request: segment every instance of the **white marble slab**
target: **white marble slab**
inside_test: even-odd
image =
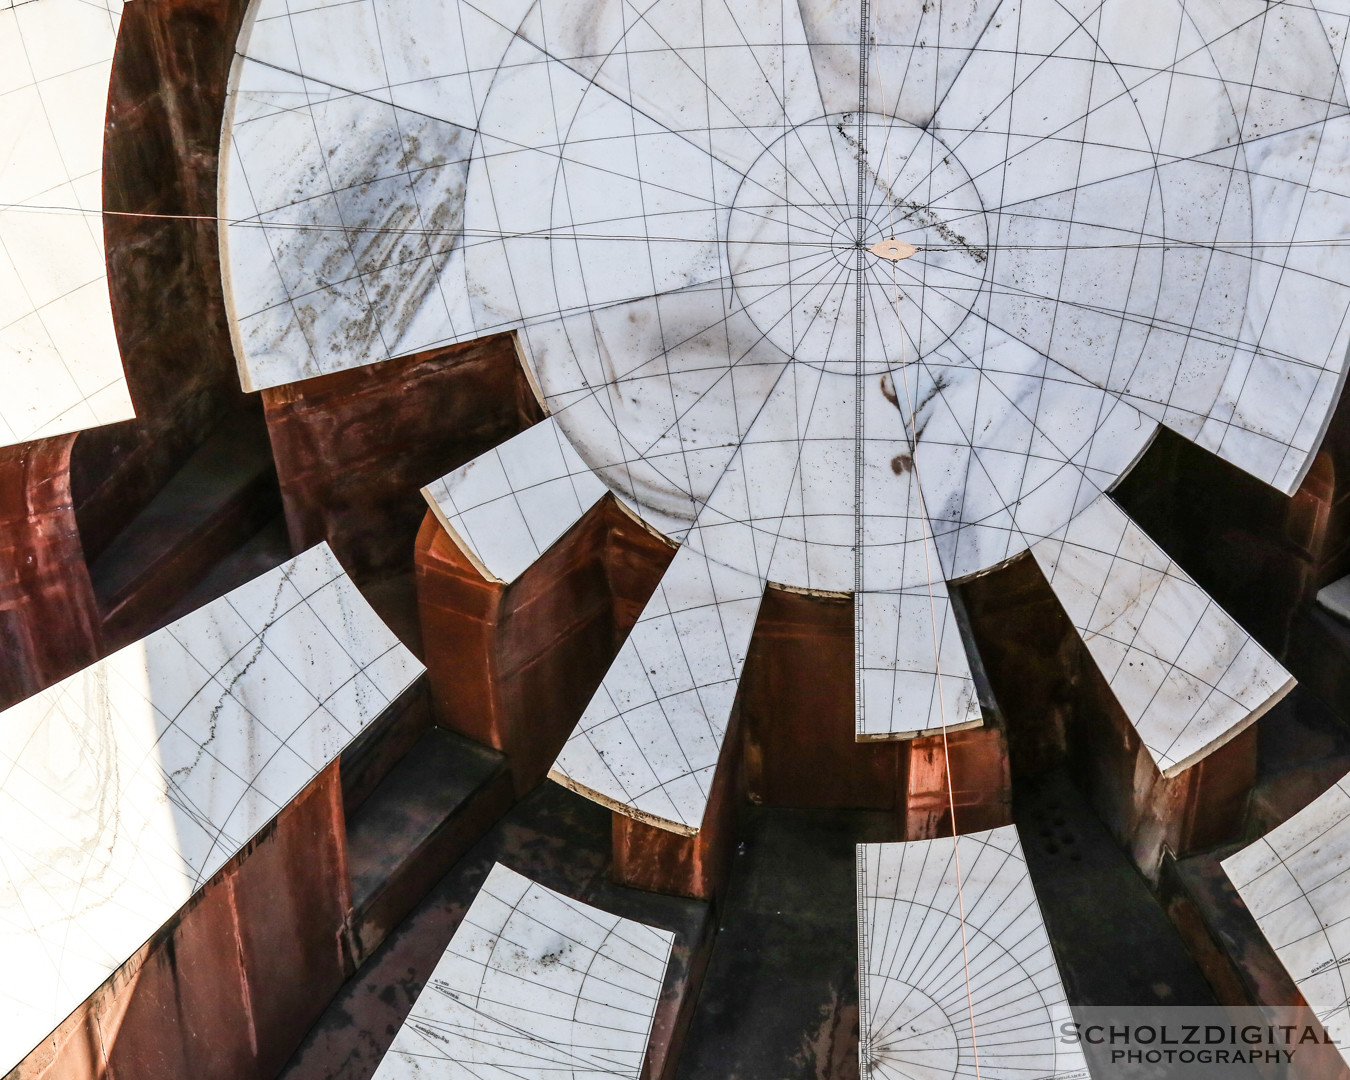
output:
[[[1102,496],[1059,533],[1036,544],[1031,550],[1055,593],[1163,776],[1173,777],[1244,730],[1294,686],[1294,679],[1132,522],[1108,496]]]
[[[0,1070],[15,1065],[130,956],[423,671],[421,666],[368,607],[327,547],[320,545],[170,625],[0,714],[0,903],[0,1004]]]
[[[1060,1026],[1073,1020],[1014,825],[959,837],[902,843],[858,845],[860,1002],[860,1062],[862,1075],[888,1078],[977,1075],[993,1080],[1034,1077],[1050,1080],[1087,1080],[1089,1075],[1080,1046],[1061,1043]]]
[[[983,720],[965,648],[944,582],[934,582],[931,597],[926,590],[889,593],[861,593],[862,615],[860,634],[863,698],[855,736],[860,740],[906,738],[979,726]]]
[[[1222,866],[1273,949],[1345,1059],[1350,1062],[1350,999],[1345,972],[1345,958],[1350,950],[1350,781],[1344,777],[1312,803],[1259,840],[1223,860]]]
[[[639,1079],[674,937],[673,933],[608,913],[550,890],[497,863],[486,879],[376,1071],[374,1080],[401,1080],[472,1077],[482,1080],[546,1080],[563,1075],[588,1080],[604,1077]]]
[[[764,580],[726,566],[687,545],[680,548],[550,771],[552,779],[628,815],[686,835],[696,833],[701,825],[764,588]]]
[[[731,591],[739,605],[767,581],[822,593],[861,593],[859,736],[895,736],[976,722],[979,710],[945,585],[1066,538],[1166,425],[1285,492],[1299,485],[1340,391],[1350,328],[1350,110],[1340,69],[1350,10],[1283,4],[1254,20],[1237,0],[1112,0],[1077,11],[1055,0],[949,0],[879,9],[869,29],[869,107],[859,108],[857,6],[740,0],[693,10],[672,0],[646,5],[638,19],[623,1],[362,0],[292,12],[277,0],[259,0],[239,47],[223,148],[224,252],[246,385],[271,385],[491,331],[513,329],[559,431],[607,488],[648,524],[746,584]],[[1108,677],[1164,770],[1180,769],[1254,717],[1287,680],[1226,616],[1196,614],[1183,643],[1154,628],[1185,589],[1173,574],[1130,643],[1145,667],[1115,666]],[[631,662],[638,651],[671,656],[663,600],[619,659],[584,726],[622,734],[607,754],[559,767],[581,788],[684,829],[695,826],[721,722],[702,697],[688,715],[713,741],[687,762],[665,724],[625,726],[631,703],[655,718],[662,695],[642,684],[665,669]],[[496,571],[477,540],[461,536],[489,574],[505,580],[574,520],[571,498],[540,516],[489,498],[475,513],[508,512],[515,535],[492,539]],[[740,628],[718,645],[734,662],[701,674],[672,663],[670,689],[734,688]],[[1116,647],[1091,621],[1098,589],[1121,587],[1106,568],[1081,586],[1081,625],[1098,653]],[[889,236],[914,246],[912,258],[890,263],[868,249]],[[680,777],[690,801],[653,794]],[[415,224],[434,205],[444,225]]]
[[[0,445],[10,445],[132,418],[134,411],[125,380],[112,318],[104,254],[102,207],[103,136],[111,70],[123,0],[30,0],[0,7],[0,384]]]
[[[422,489],[424,495],[443,527],[486,577],[501,582],[512,582],[608,492],[603,482],[581,459],[551,416]]]

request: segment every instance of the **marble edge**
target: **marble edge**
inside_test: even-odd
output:
[[[441,482],[439,479],[421,487],[420,492],[438,523],[455,545],[485,581],[505,585],[510,583],[492,572],[476,551],[453,525],[431,489],[433,484]]]
[[[1240,721],[1221,732],[1214,738],[1179,761],[1159,770],[1165,779],[1174,779],[1244,732],[1284,698],[1297,684],[1297,680],[1286,672],[1287,680],[1261,704]],[[1157,768],[1158,761],[1153,749],[1143,744]]]
[[[956,723],[911,731],[878,733],[855,732],[855,743],[878,743],[902,741],[928,736],[948,734],[977,729],[984,726],[984,715],[977,705],[977,714],[974,718]],[[967,680],[973,683],[972,678]]]
[[[549,779],[570,790],[615,812],[639,822],[684,837],[696,836],[701,828],[658,816],[615,799],[578,781],[559,769],[555,764],[547,774]]]
[[[248,363],[235,300],[230,249],[231,225],[225,216],[229,183],[230,165],[233,159],[233,131],[239,84],[246,56],[248,38],[253,29],[259,4],[258,0],[246,4],[246,12],[235,44],[227,79],[219,142],[217,148],[217,173],[216,196],[217,244],[223,304],[238,378],[243,391],[249,393],[258,392],[265,388],[255,384]]]

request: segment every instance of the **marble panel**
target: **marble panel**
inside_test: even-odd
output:
[[[374,1075],[374,1080],[475,1077],[479,1080],[544,1080],[562,1075],[580,1078],[639,1078],[674,938],[673,933],[614,915],[550,890],[499,863],[491,870]]]
[[[0,221],[0,373],[5,391],[0,396],[0,445],[10,445],[128,419],[134,416],[113,323],[104,255],[101,178],[104,126],[112,62],[123,5],[121,0],[90,4],[74,0],[32,0],[0,7]]]
[[[0,858],[7,870],[0,884],[0,951],[7,958],[0,990],[0,1069],[14,1066],[135,951],[422,673],[422,667],[376,616],[323,544],[0,714]]]
[[[1034,1076],[1054,1080],[1087,1080],[1089,1075],[1080,1046],[1062,1043],[1059,1026],[1073,1021],[1015,825],[960,836],[902,843],[858,845],[860,1004],[860,1062],[862,1075],[886,1077],[978,1075],[992,1079]]]
[[[608,491],[603,482],[582,460],[551,417],[428,485],[422,492],[444,528],[481,571],[492,580],[509,583],[517,578],[594,505]]]
[[[1160,771],[1169,778],[1176,775],[1244,730],[1294,686],[1294,679],[1128,518],[1109,496],[1102,495],[1060,532],[1037,543],[1031,550],[1056,595]]]
[[[1228,857],[1221,864],[1267,940],[1345,1059],[1350,1062],[1350,992],[1344,960],[1350,947],[1350,805],[1350,777],[1344,777],[1314,801],[1259,840]]]

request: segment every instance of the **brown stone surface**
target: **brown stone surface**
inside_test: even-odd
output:
[[[917,738],[908,743],[907,779],[903,809],[904,840],[919,840],[952,835],[954,805],[956,830],[963,834],[1011,825],[1011,787],[1006,738],[1000,725],[992,724],[984,727]]]
[[[486,581],[428,511],[416,544],[416,568],[424,650],[437,719],[448,728],[507,754],[520,793],[536,785],[547,773],[673,554],[669,546],[632,520],[611,497],[604,498],[511,585]]]
[[[215,566],[245,544],[281,512],[280,501],[266,430],[260,418],[238,413],[224,421],[89,568],[102,619],[104,643],[108,651],[143,637],[165,623],[169,612],[201,583]]]
[[[13,1072],[15,1080],[271,1080],[345,978],[340,935],[349,902],[338,767],[336,763],[322,773],[188,903]]]
[[[1037,775],[1061,763],[1067,754],[1069,729],[1076,714],[1079,668],[1083,658],[1076,633],[1032,557],[1026,553],[994,571],[963,582],[958,591],[982,662],[1006,726],[1012,777]]]
[[[541,419],[543,414],[528,385],[510,334],[501,334],[262,391],[290,536],[297,551],[326,539],[349,572],[361,578],[396,571],[411,564],[414,540],[425,510],[420,488]]]
[[[741,685],[746,783],[750,801],[758,805],[803,808],[895,809],[897,801],[897,772],[908,755],[904,742],[856,742],[854,710],[854,612],[851,598],[806,595],[770,586],[761,605]]]
[[[1102,681],[1091,696],[1098,700],[1090,715],[1084,717],[1070,754],[1099,814],[1147,878],[1156,882],[1165,850],[1180,856],[1241,836],[1247,798],[1257,778],[1257,729],[1253,726],[1174,778],[1164,778],[1095,669],[1083,681]]]
[[[640,1080],[674,1080],[678,1070],[685,1041],[694,1016],[717,931],[714,905],[709,904],[700,911],[690,908],[691,918],[686,919],[684,932],[678,932],[673,944],[661,993],[654,1016]],[[636,902],[631,917],[641,920],[645,913]]]
[[[389,933],[477,840],[510,808],[514,800],[512,782],[501,755],[438,727],[426,731],[404,758],[393,767],[347,821],[347,852],[352,894],[348,939],[351,958],[357,967],[364,963]]]
[[[734,708],[715,773],[701,828],[693,835],[680,834],[614,811],[612,815],[612,877],[617,884],[646,891],[710,900],[717,898],[725,887],[728,862],[735,841],[739,808],[744,798],[740,767],[740,729],[742,723],[739,702]]]
[[[74,434],[0,449],[0,657],[0,707],[6,707],[95,661],[102,650],[98,611],[83,555],[69,490],[68,463]]]
[[[227,79],[245,0],[138,0],[123,13],[111,79],[104,151],[104,228],[114,321],[137,420],[83,432],[76,444],[71,467],[74,496],[87,555],[92,561],[151,498],[228,412],[250,406],[239,387],[222,301],[215,216],[218,142]]]
[[[1034,776],[1068,761],[1108,827],[1148,879],[1156,882],[1165,849],[1180,856],[1240,835],[1247,797],[1256,779],[1257,730],[1253,727],[1170,781],[1161,775],[1029,553],[997,570],[962,584],[961,594],[988,677],[1006,722],[1011,772],[1015,776]]]

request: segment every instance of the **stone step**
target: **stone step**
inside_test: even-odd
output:
[[[169,621],[165,616],[206,577],[217,563],[250,540],[281,512],[281,503],[266,428],[254,414],[241,412],[222,422],[157,495],[96,559],[89,570],[103,622],[105,644],[111,649],[138,638]]]
[[[352,890],[349,942],[353,967],[361,967],[390,931],[420,902],[428,891],[511,805],[514,795],[504,756],[437,727],[430,727],[416,740],[406,754],[380,778],[354,808],[347,822],[348,866]],[[357,802],[350,791],[346,801]]]
[[[650,1040],[643,1080],[673,1080],[685,1031],[691,1017],[711,949],[715,925],[712,906],[704,901],[640,891],[616,885],[608,877],[610,861],[610,814],[604,807],[547,781],[523,798],[436,884],[417,907],[389,935],[335,997],[280,1075],[285,1080],[370,1080],[494,863],[500,862],[550,888],[606,911],[676,933]]]

